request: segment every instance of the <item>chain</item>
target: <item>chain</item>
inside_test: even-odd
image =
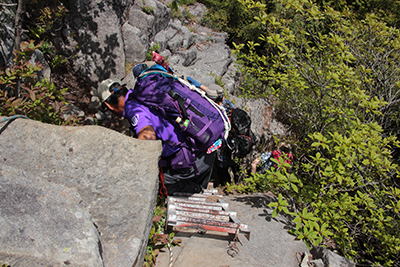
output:
[[[239,249],[236,244],[237,244],[238,241],[239,243],[238,236],[239,229],[237,229],[235,233],[235,236],[233,240],[229,245],[227,250],[227,254],[231,256],[233,258],[237,256],[239,252]]]

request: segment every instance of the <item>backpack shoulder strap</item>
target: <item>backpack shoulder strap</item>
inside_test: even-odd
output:
[[[138,76],[138,79],[140,79],[148,75],[155,74],[159,74],[165,77],[169,77],[171,78],[178,79],[178,76],[169,73],[161,70],[154,69],[150,69],[143,72]]]

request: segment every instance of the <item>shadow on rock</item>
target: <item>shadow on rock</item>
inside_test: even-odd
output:
[[[290,215],[283,212],[280,212],[278,216],[274,218],[272,216],[273,208],[269,207],[269,204],[277,201],[277,197],[271,193],[257,193],[257,194],[241,196],[236,196],[231,199],[233,201],[240,202],[251,206],[251,208],[262,209],[262,213],[256,214],[260,217],[265,217],[265,220],[269,222],[272,220],[274,220],[285,225],[284,229],[288,230],[294,229],[295,225],[292,221],[294,217]]]

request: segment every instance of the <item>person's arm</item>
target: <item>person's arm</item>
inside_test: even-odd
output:
[[[125,103],[124,112],[124,116],[130,123],[135,134],[138,139],[147,140],[156,140],[156,133],[154,129],[149,108],[140,103],[133,99]]]
[[[207,87],[202,84],[201,83],[200,89],[201,89],[206,92],[207,88]]]
[[[156,135],[153,126],[144,126],[140,131],[137,138],[139,139],[146,140],[156,140]]]
[[[190,83],[206,92],[207,88],[207,87],[202,84],[201,84],[192,78],[188,76],[188,77],[185,78],[190,82]]]
[[[261,160],[260,158],[256,158],[251,164],[251,173],[255,174],[256,172],[257,166],[260,164]]]

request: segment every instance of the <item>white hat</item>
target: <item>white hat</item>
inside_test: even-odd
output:
[[[108,98],[111,94],[110,89],[112,89],[118,86],[121,86],[122,84],[123,83],[119,80],[115,78],[110,78],[101,82],[101,83],[98,88],[96,96],[98,96],[101,102],[102,102]],[[114,85],[116,86],[113,86]]]
[[[215,100],[217,97],[225,95],[224,94],[224,89],[220,86],[216,84],[212,84],[208,86],[207,85],[206,95],[212,99]]]

